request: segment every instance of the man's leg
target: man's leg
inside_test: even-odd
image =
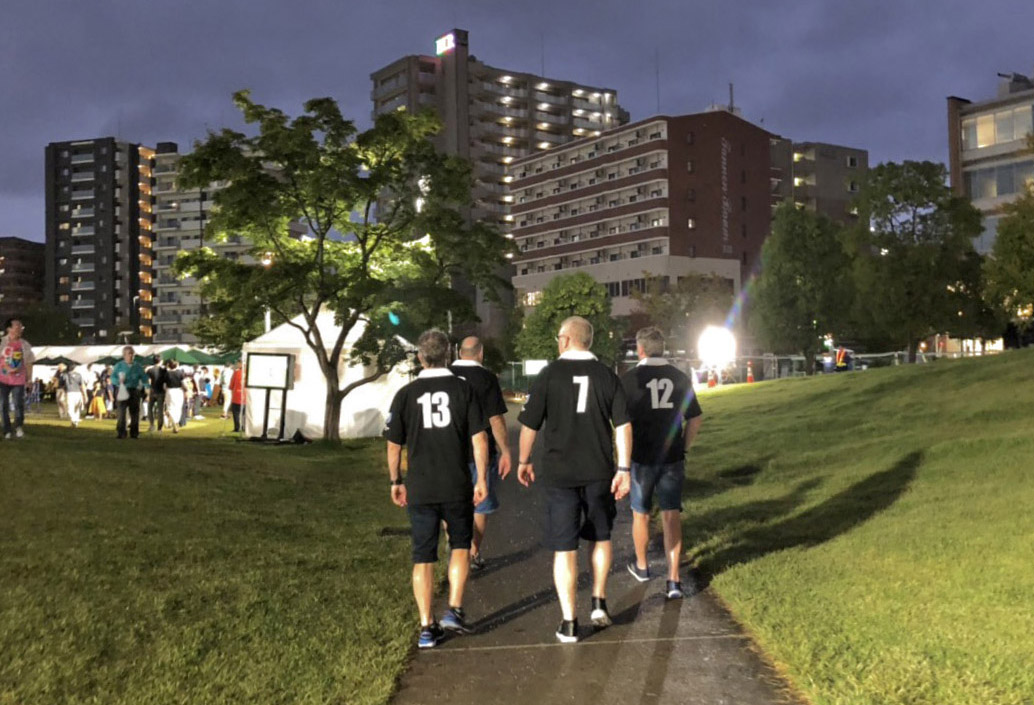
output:
[[[10,413],[10,398],[12,387],[8,385],[0,383],[0,415],[2,415],[3,434],[6,435],[12,432]]]
[[[434,621],[432,610],[434,579],[434,563],[415,563],[413,567],[412,579],[414,595],[420,617],[420,624],[425,627],[431,625]]]
[[[139,391],[135,390],[130,390],[130,399],[128,400],[130,417],[130,436],[136,439],[139,435],[140,398]]]
[[[570,551],[556,551],[554,555],[554,579],[564,621],[573,621],[576,617],[577,553],[577,549]]]
[[[121,439],[126,437],[127,433],[127,423],[128,401],[117,401],[117,437]]]
[[[17,432],[24,426],[25,406],[25,387],[21,385],[13,387],[13,394],[15,410],[15,418],[14,425]]]
[[[649,539],[649,531],[650,515],[633,510],[633,522],[632,533],[636,559],[636,564],[637,568],[643,571],[647,571],[648,566],[647,555],[647,551]]]
[[[661,511],[665,550],[669,568],[668,581],[680,582],[679,573],[679,567],[682,551],[682,528],[679,511],[675,510]]]
[[[457,549],[451,551],[448,574],[449,578],[449,608],[462,608],[465,586],[469,575],[470,549]]]
[[[599,541],[592,544],[591,552],[593,572],[593,586],[592,595],[594,598],[605,599],[606,595],[606,585],[612,562],[612,542],[608,540],[606,541]]]
[[[482,544],[487,526],[487,521],[488,515],[481,513],[475,513],[474,518],[473,534],[470,552],[471,556],[480,556]]]

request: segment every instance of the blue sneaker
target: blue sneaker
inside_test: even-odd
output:
[[[681,582],[668,580],[666,583],[666,597],[670,600],[679,599],[683,598],[684,594]]]
[[[418,639],[418,648],[423,649],[428,649],[436,647],[441,641],[444,636],[441,626],[436,622],[430,625],[422,627]]]
[[[458,607],[450,607],[441,620],[441,627],[446,630],[459,634],[469,634],[473,631],[466,622],[464,611]]]
[[[644,569],[639,569],[635,560],[626,565],[628,570],[637,581],[641,582],[645,582],[651,579],[648,567]]]

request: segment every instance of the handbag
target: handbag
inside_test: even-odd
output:
[[[129,391],[124,382],[119,384],[119,389],[117,395],[117,401],[121,402],[130,400],[130,395]]]

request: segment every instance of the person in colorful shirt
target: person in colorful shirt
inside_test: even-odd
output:
[[[134,439],[138,438],[139,428],[140,403],[143,391],[147,390],[150,386],[149,379],[145,367],[135,359],[135,352],[131,346],[125,346],[123,350],[123,359],[116,364],[111,374],[112,383],[116,390],[116,401],[118,412],[117,431],[119,440],[127,437],[127,412],[129,417],[128,436]]]
[[[4,322],[4,335],[0,339],[0,406],[2,410],[3,434],[5,440],[23,437],[26,386],[31,382],[34,357],[30,343],[22,338],[24,327],[21,320],[17,318],[11,318]],[[13,425],[9,409],[13,398],[15,416]]]

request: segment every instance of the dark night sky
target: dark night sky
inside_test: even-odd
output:
[[[249,87],[257,100],[296,113],[306,98],[330,95],[362,126],[370,122],[370,72],[406,54],[433,53],[433,38],[457,25],[470,31],[471,52],[493,66],[539,73],[544,47],[546,75],[614,88],[634,120],[656,113],[655,53],[661,58],[661,111],[668,114],[697,112],[713,101],[726,102],[729,80],[746,117],[792,139],[835,142],[869,149],[871,162],[908,159],[946,160],[946,95],[978,99],[994,96],[998,72],[1034,70],[1034,3],[1029,0],[796,0],[792,2],[676,0],[516,0],[504,3],[493,0],[276,0],[0,0],[0,235],[44,238],[43,151],[47,142],[112,135],[136,142],[177,141],[182,152],[207,129],[239,124],[229,98],[233,90]]]

